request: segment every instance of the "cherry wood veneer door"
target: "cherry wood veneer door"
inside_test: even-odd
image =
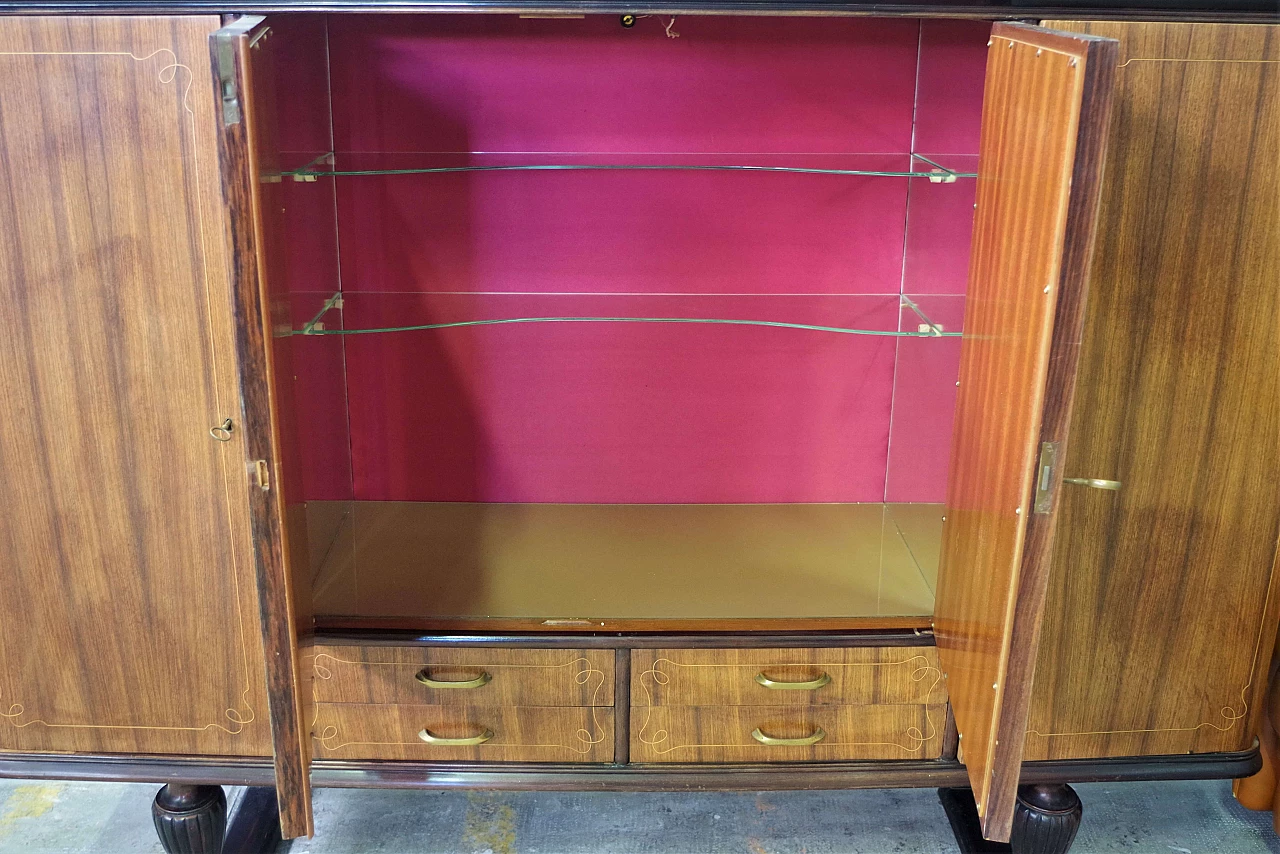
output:
[[[210,80],[207,38],[220,25],[217,17],[81,17],[0,17],[0,396],[6,412],[0,435],[0,481],[6,494],[0,520],[0,751],[267,756],[272,746],[245,491],[245,467],[216,144],[218,106]],[[227,441],[215,440],[210,429],[232,420]]]
[[[232,258],[232,295],[250,476],[248,493],[262,609],[262,629],[267,661],[266,681],[270,693],[277,793],[283,837],[289,838],[313,833],[309,774],[311,705],[308,679],[313,669],[305,639],[313,625],[307,568],[309,564],[305,507],[301,500],[301,470],[293,414],[292,328],[287,294],[283,293],[283,217],[276,131],[276,104],[271,27],[263,18],[248,15],[212,34],[208,45],[222,102],[217,124],[224,196],[229,213],[227,238]]]
[[[1086,273],[1091,254],[1116,52],[1115,41],[1015,25],[995,24],[989,50],[981,139],[977,201],[950,477],[935,614],[937,644],[985,837],[1007,841],[1011,828],[1055,516],[1053,503],[1062,473],[1051,466],[1041,472],[1042,447],[1064,448],[1085,302]]]
[[[1064,28],[1120,39],[1115,102],[1072,432],[1065,476],[1119,481],[1119,491],[1065,486],[1026,742],[1026,759],[1057,759],[1248,750],[1256,733],[1280,603],[1273,578],[1280,524],[1280,368],[1275,325],[1280,313],[1280,26],[1138,22],[1061,22]]]

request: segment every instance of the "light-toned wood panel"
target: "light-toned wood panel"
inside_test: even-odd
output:
[[[316,719],[312,729],[315,758],[331,759],[372,759],[442,761],[546,762],[609,762],[614,755],[613,708],[483,707],[340,704],[316,704]],[[466,739],[491,731],[491,739],[475,746],[455,746],[427,743],[419,734],[425,730],[432,736],[448,739]]]
[[[427,622],[461,618],[471,621],[518,619],[583,621],[587,628],[618,629],[620,619],[639,626],[647,620],[865,618],[926,616],[932,612],[933,593],[908,543],[883,504],[659,505],[587,505],[355,502],[350,521],[353,547],[331,549],[328,564],[320,570],[315,612],[327,626],[348,616],[416,628]],[[572,628],[572,623],[555,623],[552,628]]]
[[[633,706],[729,706],[746,705],[763,706],[939,704],[946,702],[946,692],[934,647],[855,647],[834,649],[639,649],[632,650],[631,701]],[[766,687],[755,680],[761,674],[770,681],[786,683],[802,683],[830,679],[827,683],[813,689]]]
[[[239,424],[227,443],[214,441],[209,429],[240,414],[215,131],[220,116],[211,85],[207,38],[219,25],[218,17],[18,17],[0,17],[0,327],[0,394],[10,418],[0,434],[0,482],[6,485],[6,508],[0,520],[0,750],[267,755],[271,746]]]
[[[940,757],[946,713],[946,705],[883,705],[867,706],[756,707],[752,706],[700,707],[670,706],[635,708],[632,715],[631,761],[636,763],[683,762],[714,763],[875,759],[931,759]],[[778,739],[806,739],[825,732],[821,740],[809,746],[764,744],[753,735],[758,730],[763,737]]]
[[[952,458],[935,619],[937,642],[985,837],[1006,841],[1010,832],[1054,518],[1052,504],[1033,507],[1033,488],[1042,442],[1065,443],[1094,221],[1115,42],[996,23],[989,50],[980,150],[978,186]],[[1050,474],[1045,485],[1051,496],[1061,475]]]
[[[369,646],[324,646],[315,648],[315,697],[318,702],[482,706],[613,706],[614,658],[613,650],[462,648]],[[466,682],[488,677],[487,681],[473,688],[438,688],[425,685],[416,678],[420,673],[435,681]]]
[[[1280,311],[1280,33],[1276,26],[1062,21],[1061,26],[1122,40],[1109,154],[1066,476],[1120,480],[1119,492],[1065,486],[1026,744],[1027,760],[1239,750],[1249,746],[1276,625],[1273,568],[1280,517],[1280,370],[1274,323]]]

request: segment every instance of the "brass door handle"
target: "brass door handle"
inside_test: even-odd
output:
[[[1068,478],[1064,477],[1062,482],[1071,484],[1112,491],[1118,491],[1123,484],[1119,481],[1093,478]]]
[[[759,742],[768,746],[811,746],[823,740],[826,736],[826,732],[820,727],[816,727],[814,731],[810,736],[798,738],[779,738],[768,736],[758,727],[752,731],[752,737]]]
[[[416,674],[415,679],[425,686],[433,688],[456,689],[472,689],[482,687],[490,682],[492,678],[488,672],[482,672],[478,677],[469,680],[455,681],[435,680],[430,677],[428,669],[424,668]]]
[[[424,727],[417,735],[421,740],[429,744],[439,746],[474,746],[482,744],[494,738],[494,732],[486,727],[479,735],[469,737],[457,738],[447,738],[436,736]]]
[[[825,672],[815,679],[801,682],[791,682],[777,681],[770,679],[762,672],[755,675],[755,681],[760,685],[766,688],[776,690],[816,690],[830,683],[831,677]]]

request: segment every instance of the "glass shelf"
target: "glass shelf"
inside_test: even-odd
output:
[[[329,152],[295,169],[282,171],[281,175],[302,182],[313,182],[324,178],[449,174],[454,173],[636,171],[769,173],[859,177],[922,178],[934,183],[954,183],[959,179],[975,179],[978,173],[954,170],[920,154],[892,156],[880,155],[816,155],[794,156],[791,164],[678,162],[638,162],[649,155],[635,156],[632,162],[598,162],[604,155],[563,154],[556,157],[565,162],[497,162],[485,163],[463,162],[476,159],[511,160],[518,156],[473,153],[464,155],[434,154],[343,154],[344,168],[337,168],[335,153]],[[795,165],[794,159],[810,160],[855,159],[871,157],[881,161],[910,157],[908,170],[857,168],[841,168]],[[425,160],[455,161],[437,165],[385,166],[380,161]],[[706,159],[707,155],[672,155],[670,159]],[[785,159],[782,155],[759,155],[756,160]],[[738,154],[738,159],[750,157]]]
[[[475,319],[432,323],[360,328],[347,328],[341,324],[334,326],[329,319],[336,312],[340,312],[351,295],[338,292],[328,298],[318,312],[298,329],[291,330],[293,335],[314,336],[356,335],[441,330],[456,328],[541,323],[606,323],[697,324],[775,328],[801,331],[898,338],[947,338],[962,337],[962,332],[946,331],[927,316],[916,301],[905,295],[899,297],[901,306],[910,310],[920,321],[916,329],[898,330],[859,328],[759,319],[696,317],[574,316],[529,316]]]

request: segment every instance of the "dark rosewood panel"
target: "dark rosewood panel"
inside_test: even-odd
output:
[[[306,528],[292,418],[292,371],[288,301],[272,283],[279,280],[281,260],[279,182],[275,132],[275,97],[269,27],[259,18],[243,18],[215,33],[209,41],[217,90],[224,93],[218,120],[224,197],[231,216],[227,238],[232,251],[233,299],[247,457],[246,468],[261,608],[282,833],[289,838],[312,833],[307,763],[310,752],[306,682],[311,668],[304,665],[298,638],[311,627]],[[295,577],[303,595],[294,596]]]

